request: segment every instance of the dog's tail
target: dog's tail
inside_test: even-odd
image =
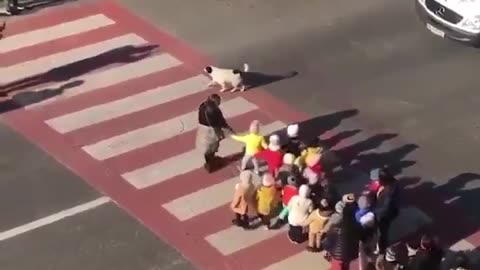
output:
[[[244,70],[242,71],[247,72],[249,71],[249,65],[246,63],[244,63]]]

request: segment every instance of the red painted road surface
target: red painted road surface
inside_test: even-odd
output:
[[[172,101],[61,134],[46,124],[47,120],[131,96],[162,85],[167,85],[200,74],[204,66],[211,61],[173,37],[140,19],[113,1],[107,0],[69,5],[40,12],[11,23],[5,34],[7,38],[93,15],[102,14],[114,21],[111,25],[33,45],[4,51],[0,48],[0,62],[2,69],[7,70],[10,66],[128,34],[134,33],[150,43],[160,45],[155,54],[168,53],[181,61],[180,65],[108,86],[29,109],[20,108],[6,112],[2,115],[5,122],[80,176],[91,185],[112,199],[160,237],[172,245],[201,269],[261,269],[302,251],[303,247],[290,244],[283,233],[225,256],[203,239],[207,236],[230,227],[231,214],[226,205],[209,211],[182,222],[163,208],[162,204],[233,177],[236,172],[234,164],[209,175],[201,169],[196,169],[143,189],[136,189],[120,175],[180,154],[192,150],[195,130],[184,132],[177,136],[149,144],[104,160],[97,160],[84,151],[82,147],[196,110],[198,104],[217,89],[212,89],[192,94]],[[476,228],[466,220],[461,210],[447,208],[443,201],[435,197],[429,189],[408,197],[414,205],[428,214],[435,221],[436,229],[451,243],[465,237],[474,246],[480,246],[480,236]],[[308,115],[299,113],[261,89],[254,89],[241,94],[222,94],[224,101],[242,97],[259,108],[233,118],[230,123],[238,130],[245,130],[252,119],[258,119],[263,123],[278,121],[285,123],[297,122],[308,119]],[[83,75],[118,68],[132,59],[117,59],[112,63],[111,55],[69,65],[56,71],[37,74],[29,86],[20,91],[31,91],[35,89],[46,89],[64,81],[81,80]],[[21,90],[12,84],[1,89],[12,89],[11,95]],[[4,99],[2,107],[13,103]],[[454,232],[450,228],[465,228]],[[333,134],[323,134],[327,138]]]

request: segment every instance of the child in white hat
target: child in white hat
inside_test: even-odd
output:
[[[279,202],[280,195],[275,185],[275,180],[271,174],[265,173],[262,178],[262,182],[261,186],[257,190],[256,194],[257,206],[257,215],[265,229],[270,229],[270,221],[271,215],[273,211]]]
[[[268,171],[273,177],[277,177],[280,168],[283,164],[283,153],[281,150],[280,141],[279,136],[274,134],[269,137],[269,141],[268,148],[256,154],[256,157],[261,158],[259,159],[265,160],[268,166]]]

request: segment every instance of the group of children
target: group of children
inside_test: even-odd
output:
[[[350,262],[360,253],[360,269],[366,269],[371,263],[368,258],[381,252],[388,261],[388,253],[392,252],[383,248],[391,221],[399,214],[395,202],[396,190],[394,178],[390,175],[385,176],[386,170],[373,170],[370,175],[372,181],[366,190],[359,196],[348,194],[341,196],[329,182],[323,170],[321,160],[323,152],[317,138],[305,144],[299,137],[299,127],[296,123],[287,127],[286,141],[282,144],[278,135],[272,135],[266,140],[260,132],[260,122],[255,120],[251,123],[248,134],[242,135],[232,135],[232,139],[245,143],[245,148],[240,167],[240,182],[236,185],[233,199],[230,206],[235,215],[232,223],[247,230],[261,225],[267,230],[280,228],[284,225],[289,224],[288,237],[292,243],[299,244],[307,241],[307,250],[311,252],[326,251],[325,258],[331,261],[333,269],[349,269]],[[265,173],[260,172],[260,161],[264,161],[268,167]],[[261,183],[253,184],[253,175],[261,177]],[[357,227],[361,230],[350,229]],[[250,162],[253,168],[249,169]]]
[[[235,214],[235,218],[232,222],[236,225],[249,230],[257,220],[266,229],[277,229],[286,223],[290,224],[289,236],[290,240],[295,243],[303,242],[302,239],[308,231],[308,251],[319,251],[321,247],[321,238],[329,219],[334,213],[333,205],[340,199],[337,192],[330,186],[324,176],[321,163],[322,150],[317,139],[307,143],[302,142],[298,137],[299,125],[295,124],[287,127],[287,141],[282,146],[279,135],[271,135],[268,139],[268,143],[260,133],[259,122],[255,120],[251,123],[248,134],[241,136],[232,134],[232,138],[245,144],[245,152],[240,165],[240,181],[235,188],[235,192],[231,207]],[[261,184],[257,187],[252,183],[253,175],[260,175],[260,161],[264,161],[267,165],[267,171],[261,175]],[[255,213],[257,218],[251,222],[248,215],[249,211]],[[250,162],[253,166],[253,170],[247,170]],[[281,208],[277,217],[273,216],[278,212],[279,207]]]

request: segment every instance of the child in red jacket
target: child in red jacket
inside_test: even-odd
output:
[[[269,138],[269,143],[268,148],[255,154],[256,157],[260,159],[265,160],[268,166],[268,172],[276,179],[278,175],[278,171],[283,164],[283,153],[281,150],[280,140],[278,135],[271,135]]]
[[[287,178],[287,184],[283,186],[282,191],[282,207],[283,207],[275,223],[272,227],[272,228],[277,229],[288,222],[288,216],[289,212],[288,205],[289,202],[292,197],[299,194],[298,185],[297,179],[295,177],[291,176]]]

